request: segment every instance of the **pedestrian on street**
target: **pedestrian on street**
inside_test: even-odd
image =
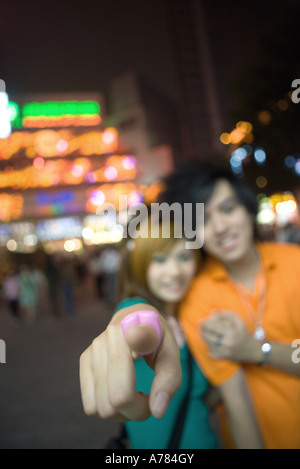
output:
[[[101,250],[91,258],[88,265],[88,268],[93,277],[95,281],[95,285],[96,295],[99,300],[103,300],[104,296],[104,286],[105,278],[103,270],[101,257],[103,250]]]
[[[39,284],[35,273],[30,266],[26,264],[22,264],[20,268],[19,276],[20,294],[20,304],[25,318],[28,323],[33,324],[36,322],[37,307],[39,296]]]
[[[61,258],[60,263],[60,285],[61,293],[62,307],[64,314],[69,315],[73,315],[75,311],[75,290],[77,279],[74,261],[75,260],[67,258]]]
[[[13,264],[9,267],[9,271],[4,278],[3,283],[3,290],[4,296],[7,302],[10,313],[12,317],[12,322],[15,326],[21,323],[20,300],[20,285],[18,272],[17,267]]]
[[[104,249],[100,255],[101,256],[99,262],[101,266],[104,278],[105,285],[104,286],[104,295],[106,303],[110,306],[115,306],[117,302],[117,278],[120,267],[120,262],[121,258],[119,249],[113,246],[109,246]]]

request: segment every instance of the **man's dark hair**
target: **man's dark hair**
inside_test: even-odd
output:
[[[238,200],[255,219],[258,210],[258,206],[256,196],[252,190],[241,180],[234,175],[230,170],[223,166],[218,166],[209,162],[197,162],[192,161],[184,164],[179,167],[172,173],[166,177],[164,181],[165,185],[165,190],[159,195],[159,202],[166,202],[170,204],[178,202],[182,205],[185,203],[207,203],[210,199],[215,188],[216,183],[222,180],[227,180],[234,190]]]

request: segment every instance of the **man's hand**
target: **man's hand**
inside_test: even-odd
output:
[[[158,339],[157,334],[153,327],[146,324],[134,325],[126,330],[126,340],[122,330],[121,323],[123,318],[132,312],[145,309],[145,304],[141,304],[122,309],[116,313],[105,331],[95,339],[80,357],[80,380],[83,405],[86,414],[91,415],[97,414],[101,417],[120,421],[133,420],[146,420],[151,414],[158,418],[162,418],[172,398],[179,388],[182,380],[180,358],[180,352],[167,323],[162,316],[158,314],[161,326],[162,335],[160,344],[157,349]],[[149,396],[135,390],[136,378],[134,364],[135,359],[146,353],[143,357],[147,363],[154,371],[155,375]],[[147,309],[156,310],[152,307],[147,305]]]
[[[215,312],[207,319],[201,322],[201,332],[202,336],[210,350],[213,357],[220,359],[226,359],[237,362],[250,361],[255,352],[260,354],[260,349],[257,340],[254,339],[243,320],[235,313],[228,311],[223,312]]]
[[[261,364],[263,360],[262,342],[255,339],[247,327],[245,323],[239,316],[232,312],[225,311],[223,312],[215,312],[207,319],[202,322],[200,332],[208,347],[213,357],[217,359],[225,359],[240,363],[244,363]],[[291,344],[281,343],[269,340],[272,350],[268,360],[268,365],[289,374],[300,377],[300,368],[298,363],[294,363],[291,357]]]

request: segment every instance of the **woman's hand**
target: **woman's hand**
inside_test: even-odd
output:
[[[233,361],[240,362],[247,361],[245,362],[253,361],[255,356],[260,353],[260,349],[258,341],[254,339],[243,320],[236,313],[229,311],[215,312],[208,318],[201,322],[201,334],[210,350],[213,357],[220,359],[227,359]]]
[[[122,330],[121,322],[124,317],[133,312],[140,310],[145,310],[145,303],[124,308],[115,314],[105,331],[96,338],[80,357],[80,376],[81,392],[84,410],[89,415],[97,414],[101,417],[120,421],[133,420],[146,420],[151,414],[158,418],[162,418],[172,398],[181,385],[181,377],[180,352],[167,323],[162,316],[157,313],[161,324],[161,341],[158,346],[158,337],[154,328],[146,324],[133,325],[126,330],[126,340]],[[134,360],[142,355],[146,362],[154,370],[155,375],[149,396],[135,390],[136,380]],[[147,305],[147,310],[157,311],[152,307]]]

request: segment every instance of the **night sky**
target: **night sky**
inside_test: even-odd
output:
[[[0,20],[0,78],[5,80],[8,93],[67,91],[98,91],[106,93],[111,80],[124,72],[133,70],[149,80],[167,95],[175,100],[179,100],[179,87],[174,65],[174,59],[163,0],[101,0],[95,1],[87,0],[79,3],[67,1],[57,1],[45,2],[33,0],[0,0],[1,9]],[[233,106],[234,97],[230,89],[241,68],[251,64],[260,46],[260,34],[272,26],[272,18],[282,3],[275,0],[262,1],[254,0],[203,0],[206,21],[212,56],[214,61],[218,95],[224,115]],[[289,11],[285,2],[286,7],[281,9],[283,15],[288,15]]]
[[[160,0],[142,1],[131,0],[89,1],[78,2],[60,1],[43,2],[39,1],[9,1],[5,1],[5,16],[0,19],[1,29],[0,36],[2,47],[0,59],[1,73],[7,84],[8,91],[74,91],[105,90],[110,79],[129,70],[135,70],[155,79],[157,83],[169,83],[164,89],[168,90],[171,83],[170,94],[177,94],[171,72],[172,66],[167,33],[164,29],[164,11],[163,4]]]

